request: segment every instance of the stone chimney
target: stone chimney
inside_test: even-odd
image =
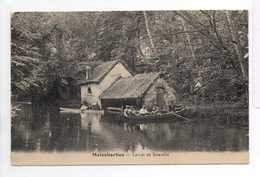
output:
[[[92,70],[91,66],[86,66],[86,80],[90,80],[92,77]]]

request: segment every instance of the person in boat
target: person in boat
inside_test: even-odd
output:
[[[140,112],[135,108],[137,107],[131,106],[129,112],[131,113],[129,114],[136,115]]]
[[[127,106],[123,109],[123,113],[125,117],[129,117],[130,110],[128,105],[125,105]]]
[[[100,110],[101,109],[99,105],[97,104],[99,103],[95,103],[90,107],[94,110]]]
[[[144,104],[140,110],[139,111],[140,116],[141,115],[145,115],[149,113],[148,112]]]
[[[159,112],[159,107],[155,105],[152,107],[152,111],[150,111],[154,114]]]
[[[81,112],[83,112],[89,109],[88,103],[85,101],[84,101],[80,108]]]

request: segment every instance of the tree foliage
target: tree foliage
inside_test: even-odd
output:
[[[215,100],[226,101],[232,100],[237,101],[243,97],[247,98],[248,67],[248,16],[247,11],[149,11],[145,12],[137,11],[129,12],[66,12],[48,13],[15,13],[12,18],[12,58],[11,62],[12,76],[12,94],[18,94],[34,90],[39,90],[44,93],[48,93],[53,89],[54,85],[58,85],[58,90],[66,86],[68,78],[77,78],[87,62],[96,64],[105,61],[120,59],[125,61],[134,72],[144,72],[153,71],[160,72],[170,85],[176,89],[180,99],[194,101],[194,97],[204,102],[211,102]]]

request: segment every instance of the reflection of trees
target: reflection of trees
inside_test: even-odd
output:
[[[199,121],[186,123],[182,122],[160,123],[136,124],[100,122],[98,117],[92,116],[92,118],[97,120],[89,121],[87,125],[82,126],[82,117],[78,114],[60,114],[60,119],[56,120],[49,118],[53,115],[48,114],[44,114],[44,122],[36,129],[32,126],[37,119],[25,117],[26,115],[33,116],[26,111],[18,115],[19,119],[14,124],[12,130],[12,150],[30,150],[51,151],[55,150],[59,151],[78,150],[86,150],[91,151],[96,150],[116,150],[118,149],[127,151],[148,150],[146,149],[159,150],[168,150],[172,151],[185,150],[199,151],[210,150],[214,151],[245,150],[248,148],[248,137],[245,135],[247,130],[240,129],[236,127],[217,127],[215,121]]]
[[[41,147],[42,150],[67,150],[72,149],[74,150],[79,148],[79,140],[80,132],[79,134],[80,128],[80,116],[77,114],[61,114],[59,119],[48,119],[48,121],[44,124],[46,125],[41,131],[41,138],[40,136],[42,146]]]
[[[148,141],[149,143],[149,147],[153,148],[157,148],[161,149],[163,147],[167,147],[167,145],[168,143],[173,141],[178,133],[177,131],[176,124],[163,123],[157,124],[159,123],[152,123],[150,124],[141,124],[140,127],[141,127],[140,131],[145,137]]]
[[[140,125],[140,133],[144,135],[148,142],[148,147],[157,149],[172,150],[196,150],[200,151],[209,150],[217,150],[217,151],[242,149],[241,144],[246,144],[239,135],[238,132],[235,132],[230,129],[228,131],[230,132],[222,132],[226,130],[216,128],[214,122],[208,122],[202,121],[204,122],[187,123],[175,122],[177,123],[155,124],[150,124]]]
[[[110,148],[115,149],[123,149],[126,151],[130,150],[131,151],[135,151],[136,149],[137,148],[142,149],[147,146],[149,142],[148,143],[147,139],[144,134],[141,133],[140,128],[138,125],[133,124],[111,123],[107,123],[103,122],[102,125],[102,132],[105,131],[106,136],[103,135],[105,133],[102,133],[103,139],[104,138],[109,138],[110,142]]]

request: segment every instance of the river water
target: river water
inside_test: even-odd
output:
[[[138,124],[131,124],[116,122],[112,122],[106,121],[106,117],[102,117],[100,112],[94,112],[81,114],[71,113],[61,113],[53,122],[53,117],[47,113],[43,115],[44,119],[40,121],[33,117],[29,109],[23,108],[12,121],[11,138],[12,136],[12,151],[92,151],[96,150],[103,151],[112,151],[116,150],[125,151],[140,151],[144,150],[161,151],[239,151],[248,150],[248,129],[234,126],[230,126],[224,125],[212,120],[202,120],[198,118],[192,122],[170,122]]]

